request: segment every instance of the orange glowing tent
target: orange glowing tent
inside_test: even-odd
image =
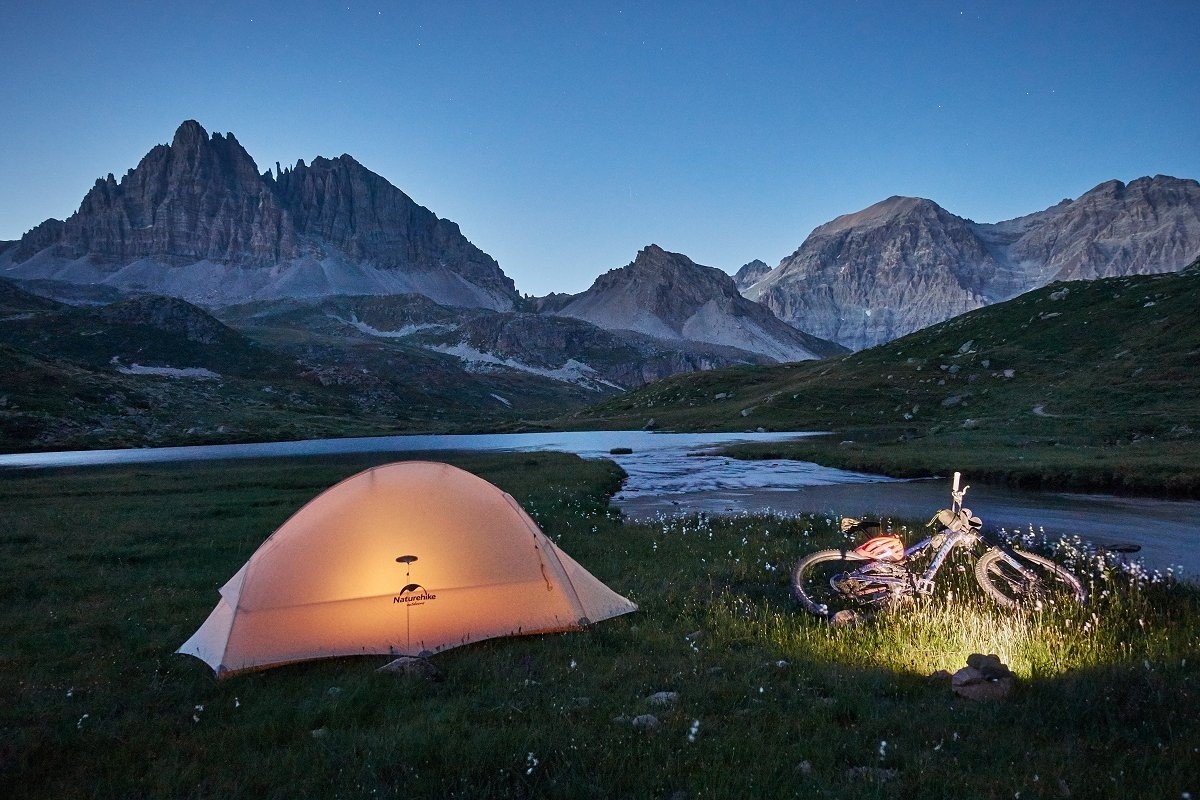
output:
[[[556,546],[510,496],[483,479],[444,463],[403,462],[380,466],[352,476],[315,497],[272,534],[220,591],[221,599],[206,621],[176,652],[197,656],[222,676],[245,670],[316,658],[365,654],[423,655],[494,637],[570,630],[636,610],[636,605],[608,588]]]

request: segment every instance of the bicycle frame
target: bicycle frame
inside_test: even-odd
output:
[[[926,595],[932,594],[936,575],[951,552],[958,547],[971,548],[981,539],[975,530],[954,530],[947,528],[915,545],[905,551],[905,559],[936,545],[937,549],[928,567],[920,576],[914,578],[913,589],[918,593]],[[934,545],[937,539],[942,539],[940,544]]]
[[[936,575],[951,552],[958,547],[970,549],[981,541],[977,518],[972,517],[969,510],[962,508],[963,497],[970,486],[960,487],[960,474],[956,472],[953,479],[952,502],[948,517],[941,517],[945,512],[940,512],[937,518],[947,520],[943,530],[905,549],[902,562],[872,561],[851,573],[850,577],[860,577],[873,583],[893,587],[892,594],[900,594],[910,587],[914,592],[924,595],[932,594]],[[912,557],[931,547],[937,548],[929,565],[921,575],[917,576],[904,565]],[[1005,554],[1018,569],[1022,567]]]

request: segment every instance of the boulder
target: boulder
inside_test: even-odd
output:
[[[657,729],[661,724],[659,720],[656,716],[649,714],[645,714],[634,717],[631,723],[632,727],[636,730],[641,730],[652,731]]]

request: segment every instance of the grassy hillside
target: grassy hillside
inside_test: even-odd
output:
[[[828,518],[691,520],[625,525],[606,509],[620,474],[611,464],[552,454],[441,455],[497,483],[516,497],[565,551],[641,609],[583,632],[492,640],[435,656],[445,680],[435,683],[377,675],[382,655],[303,663],[217,681],[204,663],[172,652],[200,625],[217,601],[217,590],[289,514],[326,487],[388,455],[0,474],[0,779],[9,798],[297,798],[368,797],[457,798],[1019,797],[1175,798],[1198,791],[1195,750],[1200,747],[1200,676],[1193,663],[1200,644],[1200,600],[1194,588],[1151,582],[1133,572],[1085,569],[1097,602],[1089,608],[1006,614],[984,602],[974,584],[955,579],[934,601],[855,628],[836,628],[800,612],[787,595],[788,568],[801,553],[842,541]],[[971,652],[996,652],[1020,679],[1010,700],[983,703],[957,698],[931,671],[959,669]],[[635,730],[632,719],[647,713],[659,719],[657,730]],[[661,691],[677,692],[677,701],[658,707],[646,698]]]
[[[102,306],[71,307],[38,297],[0,279],[0,452],[286,440],[309,438],[504,429],[594,402],[595,391],[518,372],[465,371],[454,357],[396,341],[349,336],[307,305],[280,322],[246,311],[245,330],[235,330],[185,301],[153,296],[137,297]],[[386,311],[406,302],[365,299]]]
[[[570,417],[572,427],[642,427],[650,421],[662,430],[830,430],[834,436],[769,452],[901,475],[944,474],[960,468],[978,479],[1007,480],[1019,484],[1197,496],[1200,490],[1200,270],[1196,265],[1181,273],[1058,284],[962,316],[879,347],[834,360],[760,368],[732,369],[668,379]],[[764,455],[766,450],[750,448],[743,455]]]

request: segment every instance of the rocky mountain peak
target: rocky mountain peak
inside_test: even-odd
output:
[[[197,149],[209,140],[208,133],[198,121],[189,119],[180,124],[172,138],[171,149],[178,150]]]
[[[815,229],[796,252],[784,259],[776,269],[746,291],[747,296],[768,306],[778,317],[808,332],[858,350],[981,306],[984,292],[999,266],[966,220],[955,216],[928,199],[895,196],[862,210],[839,217]]]
[[[708,301],[715,296],[740,297],[730,276],[722,270],[697,264],[685,255],[667,251],[655,244],[650,244],[639,251],[633,261],[624,267],[611,270],[598,277],[588,292],[604,292],[617,291],[639,298],[639,305],[650,307],[653,303],[662,308]]]
[[[641,266],[660,265],[664,263],[676,261],[679,254],[674,254],[670,253],[657,244],[651,243],[639,250],[630,266]]]
[[[1116,179],[1112,179],[1101,183],[1094,187],[1079,198],[1080,201],[1093,197],[1113,197],[1119,195],[1126,187],[1125,183]]]
[[[639,251],[633,262],[599,276],[588,290],[560,306],[552,313],[584,320],[604,329],[632,331],[664,340],[686,340],[722,345],[760,354],[779,361],[801,360],[826,355],[838,351],[837,347],[800,333],[778,320],[765,308],[742,297],[730,276],[722,270],[697,264],[685,255],[667,251],[654,243]]]
[[[305,297],[350,294],[419,293],[446,305],[511,309],[519,298],[513,283],[494,260],[467,240],[453,221],[441,219],[351,157],[300,159],[291,169],[262,172],[232,133],[211,135],[194,119],[179,125],[169,145],[157,145],[118,182],[111,175],[96,182],[75,214],[65,221],[47,220],[0,254],[0,265],[13,277],[111,285],[122,289],[174,295],[214,306],[282,296]]]
[[[1102,182],[1074,200],[1067,199],[1053,208],[1080,207],[1102,207],[1110,209],[1118,209],[1140,204],[1157,205],[1164,202],[1189,204],[1200,190],[1200,183],[1191,179],[1181,179],[1160,174],[1152,177],[1144,176],[1126,183],[1116,179]],[[1036,212],[1034,216],[1046,212]]]
[[[931,200],[921,198],[901,196],[893,196],[857,212],[840,216],[816,229],[813,234],[820,233],[828,235],[849,230],[868,230],[894,224],[898,219],[909,218],[935,218],[947,212]]]
[[[606,277],[612,285],[630,281],[662,283],[670,283],[681,269],[685,270],[697,266],[687,256],[667,251],[660,246],[652,243],[639,250],[633,261],[624,267],[610,270],[596,282]]]
[[[743,292],[767,275],[772,270],[766,263],[758,259],[755,259],[745,264],[735,273],[734,278],[735,283],[738,289]]]

